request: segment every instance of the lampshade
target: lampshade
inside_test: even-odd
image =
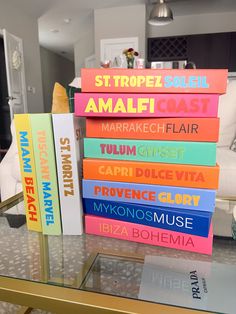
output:
[[[150,14],[150,18],[149,18],[148,22],[150,25],[159,26],[166,25],[172,22],[173,20],[173,14],[171,10],[168,5],[163,1],[165,0],[160,0],[159,3],[156,4],[152,10]]]

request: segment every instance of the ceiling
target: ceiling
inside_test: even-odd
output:
[[[157,1],[153,0],[19,0],[8,0],[25,12],[27,14],[35,18],[38,18],[39,24],[39,40],[41,45],[57,53],[62,54],[67,58],[73,60],[73,44],[78,41],[84,28],[89,24],[93,22],[93,10],[101,8],[132,5],[141,4],[146,4],[151,5]],[[236,11],[236,0],[166,0],[172,9],[175,16],[209,13],[226,12]],[[70,19],[69,23],[64,22],[65,19]]]

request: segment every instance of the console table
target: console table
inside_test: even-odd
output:
[[[19,228],[10,228],[5,215],[6,210],[21,203],[23,198],[21,193],[16,196],[0,204],[0,300],[25,306],[24,313],[30,313],[30,308],[38,308],[56,313],[99,313],[103,314],[110,313],[169,313],[183,314],[188,313],[210,313],[164,304],[156,303],[138,299],[143,265],[145,255],[157,255],[194,260],[213,261],[228,264],[236,264],[236,242],[230,239],[218,238],[214,239],[213,257],[199,254],[152,246],[91,235],[73,236],[47,236],[34,232],[29,232],[24,224]]]

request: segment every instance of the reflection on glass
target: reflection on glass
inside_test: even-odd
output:
[[[16,205],[16,201],[8,205],[0,206],[0,276],[5,276],[67,287],[117,296],[136,299],[146,299],[139,294],[142,284],[143,264],[145,256],[158,256],[181,260],[187,260],[193,263],[197,261],[210,263],[215,262],[230,265],[236,265],[236,241],[229,238],[215,237],[213,247],[213,255],[211,256],[154,246],[90,235],[74,236],[47,236],[34,232],[29,232],[25,225],[18,228],[10,228],[4,213],[9,208]],[[157,299],[152,299],[151,302],[161,302]],[[170,299],[169,304],[174,303]],[[218,280],[220,285],[222,280]]]
[[[141,277],[143,265],[143,261],[138,261],[127,258],[115,257],[107,255],[99,254],[96,259],[84,281],[79,289],[97,292],[102,293],[109,294],[131,298],[138,298],[139,289],[141,281]]]

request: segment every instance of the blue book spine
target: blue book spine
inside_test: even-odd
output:
[[[86,214],[94,215],[118,220],[145,225],[178,232],[205,237],[208,237],[212,214],[208,212],[196,211],[194,212],[185,210],[151,206],[145,206],[128,203],[121,203],[102,200],[88,199],[84,199],[84,209]]]
[[[108,181],[92,180],[87,180],[83,179],[83,197],[87,198],[104,200],[105,199],[111,201],[132,203],[144,205],[148,205],[166,207],[205,211],[209,212],[213,212],[215,207],[215,200],[216,192],[215,190],[201,189],[165,186],[130,183]]]

